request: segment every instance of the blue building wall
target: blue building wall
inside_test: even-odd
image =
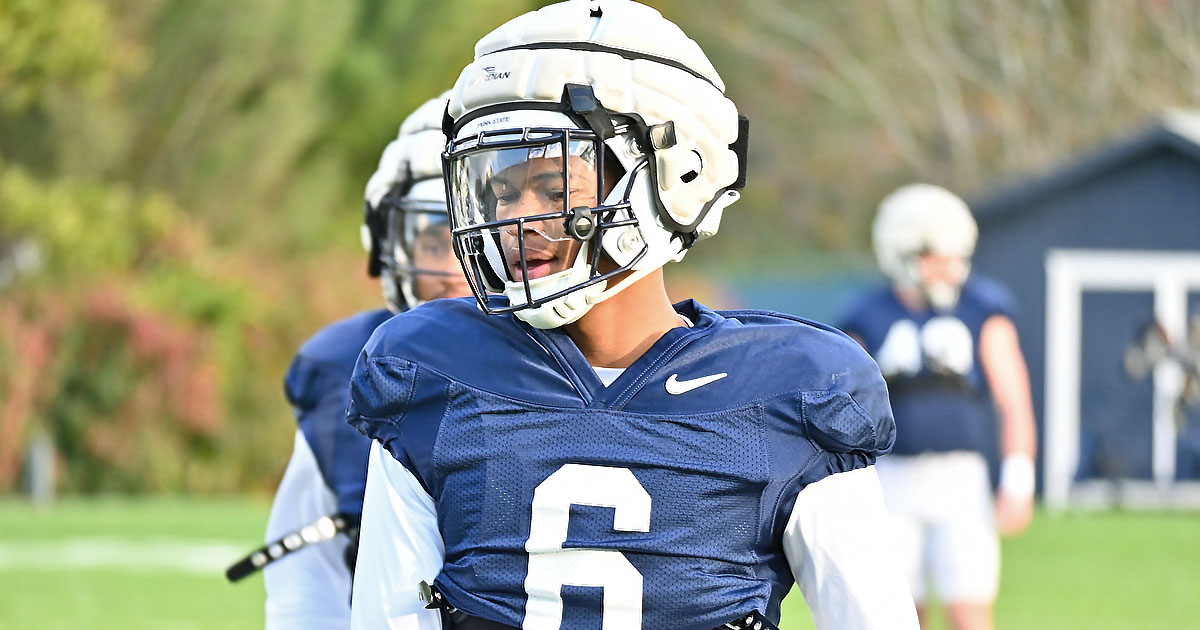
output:
[[[1034,180],[972,204],[981,228],[974,268],[1008,285],[1021,305],[1016,321],[1029,368],[1036,412],[1041,419],[1044,408],[1045,361],[1046,255],[1051,248],[1166,250],[1200,252],[1200,148],[1160,128],[1051,176]],[[1152,317],[1152,297],[1149,292],[1140,294],[1088,293],[1083,300],[1082,445],[1081,476],[1150,477],[1150,382],[1132,382],[1122,371],[1121,357],[1125,347]],[[1200,297],[1192,295],[1191,314],[1200,313]],[[1194,463],[1181,460],[1181,474]]]

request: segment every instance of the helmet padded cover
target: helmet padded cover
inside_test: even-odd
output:
[[[441,154],[446,144],[441,125],[449,93],[448,91],[435,98],[427,101],[419,107],[402,122],[397,137],[386,147],[376,170],[369,179],[364,192],[365,199],[374,209],[387,193],[402,179],[410,176],[416,181],[442,177]]]
[[[603,107],[615,113],[637,113],[648,126],[673,120],[677,142],[674,146],[654,151],[658,176],[656,195],[677,224],[691,225],[705,206],[739,178],[738,156],[729,147],[738,137],[737,108],[723,93],[724,84],[698,45],[656,10],[630,0],[569,0],[517,17],[481,39],[476,47],[476,60],[464,69],[451,93],[449,113],[455,119],[484,106],[533,101],[559,103],[566,83],[589,84]],[[689,68],[692,72],[650,59],[626,58],[617,52],[571,49],[575,44],[588,44],[666,59]],[[509,47],[561,43],[563,47],[505,50]]]
[[[966,203],[956,195],[939,186],[918,183],[903,186],[886,197],[880,204],[872,229],[872,239],[877,260],[883,272],[897,282],[911,284],[918,279],[910,277],[907,259],[925,252],[970,259],[974,251],[978,233],[977,225]]]
[[[379,253],[397,245],[388,233],[387,218],[381,205],[383,201],[400,184],[400,190],[407,198],[430,202],[445,202],[441,157],[445,147],[445,140],[441,126],[449,93],[447,90],[437,97],[427,101],[415,110],[402,122],[396,138],[389,143],[382,154],[376,170],[368,180],[363,194],[368,206],[368,214],[362,227],[363,243],[369,254],[369,273],[380,275],[385,299],[392,310],[399,312],[404,305],[411,307],[422,303],[416,296],[412,278],[398,273]],[[420,184],[419,197],[412,196],[413,186]],[[429,185],[436,178],[437,185]]]

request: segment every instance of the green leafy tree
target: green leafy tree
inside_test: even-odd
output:
[[[331,321],[380,304],[378,286],[367,279],[357,238],[363,186],[402,119],[419,104],[451,87],[480,37],[511,17],[551,2],[544,0],[354,0],[337,4],[314,0],[0,0],[0,490],[15,488],[28,437],[43,428],[57,439],[65,488],[82,491],[230,491],[273,488],[283,468],[295,426],[279,386],[288,361],[303,339]],[[864,257],[868,224],[877,200],[901,182],[922,178],[967,193],[1043,166],[1155,115],[1161,107],[1200,101],[1200,6],[1193,2],[1116,3],[905,0],[792,3],[775,0],[649,0],[701,43],[723,75],[729,95],[752,120],[750,187],[727,215],[721,237],[698,247],[686,268],[815,272]]]

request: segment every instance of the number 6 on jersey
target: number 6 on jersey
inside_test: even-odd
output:
[[[603,630],[636,630],[642,627],[642,576],[620,551],[589,549],[564,549],[572,504],[614,508],[614,530],[625,532],[648,532],[650,527],[651,497],[629,469],[567,463],[535,488],[532,509],[530,535],[525,546],[529,556],[528,572],[524,585],[528,597],[523,625],[523,630],[558,630],[563,616],[562,586],[603,587]]]

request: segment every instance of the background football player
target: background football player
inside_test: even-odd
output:
[[[364,244],[369,250],[369,274],[380,277],[388,307],[361,313],[327,326],[306,342],[294,359],[285,379],[285,393],[294,407],[298,423],[294,451],[274,501],[266,536],[268,542],[279,540],[324,517],[339,513],[351,529],[332,540],[306,547],[265,567],[266,628],[348,628],[355,538],[361,510],[370,440],[346,424],[348,383],[355,360],[375,327],[395,314],[432,299],[471,295],[457,260],[453,255],[441,171],[442,134],[440,127],[447,99],[444,95],[425,104],[405,120],[396,139],[389,144],[367,186]]]
[[[800,584],[819,628],[916,628],[915,609],[885,541],[883,500],[872,464],[893,442],[893,424],[880,371],[856,342],[830,327],[764,311],[715,312],[691,300],[671,306],[661,267],[717,231],[723,211],[738,198],[745,169],[747,129],[701,48],[650,7],[626,0],[572,0],[518,17],[483,38],[452,91],[445,128],[449,142],[445,165],[455,246],[477,299],[431,302],[383,324],[369,341],[353,377],[349,420],[373,438],[352,617],[355,628],[770,628],[793,581]],[[440,610],[425,610],[418,594]]]
[[[879,264],[892,283],[859,297],[840,326],[859,340],[875,358],[888,383],[898,436],[892,452],[877,465],[912,590],[923,618],[927,590],[931,585],[946,608],[952,627],[962,630],[992,628],[991,611],[999,581],[999,546],[997,531],[1014,534],[1028,527],[1033,510],[1035,429],[1026,367],[1011,318],[1012,298],[1000,286],[968,274],[978,231],[967,205],[952,193],[933,185],[915,184],[900,188],[881,202],[873,227],[873,242]],[[993,504],[984,447],[993,403],[1002,429],[1003,460],[998,494]]]

